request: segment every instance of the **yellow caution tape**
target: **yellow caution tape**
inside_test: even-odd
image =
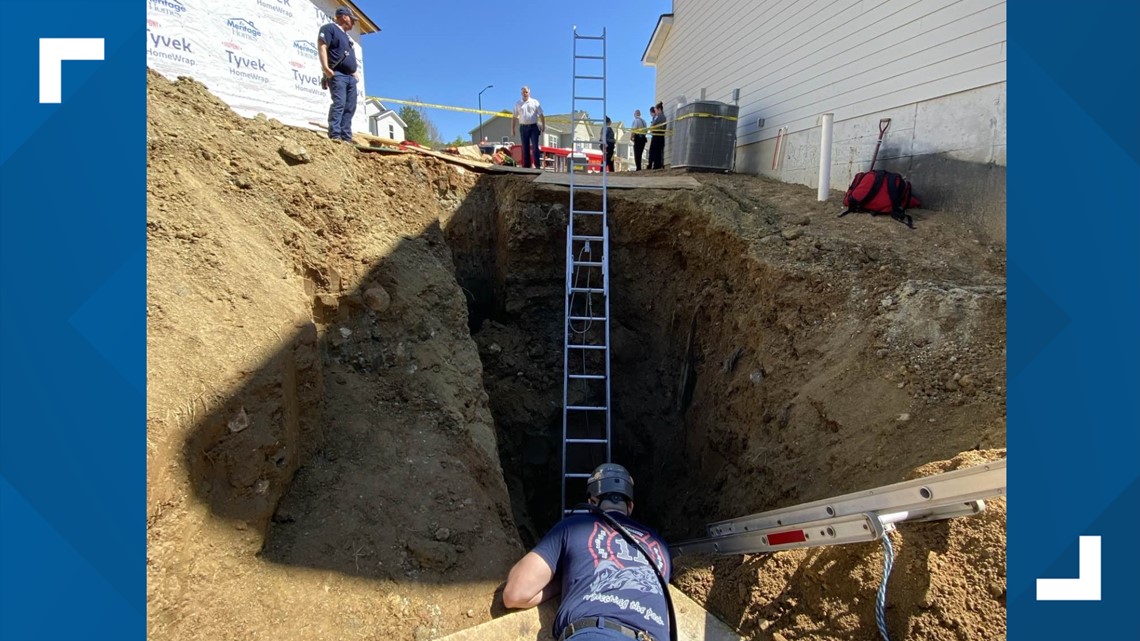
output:
[[[378,100],[383,103],[394,103],[419,107],[434,109],[439,109],[469,113],[474,113],[507,118],[513,118],[513,112],[507,110],[493,111],[446,105],[416,101],[376,97],[367,97],[373,99]],[[572,123],[570,119],[545,117],[545,121],[566,124]]]
[[[692,113],[683,115],[675,119],[675,122],[692,117],[719,118],[731,121],[738,121],[737,117],[714,114],[694,112]]]
[[[448,110],[471,113],[476,113],[500,116],[509,118],[513,117],[513,112],[504,110],[499,111],[484,110],[414,101],[369,96],[368,98],[377,100],[383,103],[394,103],[427,108]]]
[[[493,111],[447,105],[417,101],[368,96],[368,98],[377,100],[383,103],[393,103],[432,109],[439,109],[469,113],[474,113],[492,116],[498,116],[506,118],[513,118],[513,112],[505,110]],[[670,130],[655,133],[654,128],[666,126],[690,117],[719,118],[735,122],[739,118],[732,116],[725,116],[717,114],[701,113],[691,113],[680,116],[673,121],[649,126],[645,128],[629,129],[630,134],[642,134],[670,136],[674,133]],[[572,120],[564,118],[546,117],[547,122],[563,124],[572,124]]]

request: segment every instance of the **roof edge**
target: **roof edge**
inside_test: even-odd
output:
[[[335,0],[334,3],[337,6],[345,6],[352,10],[354,14],[359,18],[358,22],[360,27],[361,35],[367,35],[372,33],[376,33],[381,31],[380,27],[369,17],[351,0]]]
[[[657,60],[665,40],[670,32],[674,17],[673,13],[661,14],[641,59],[644,66],[656,66]]]

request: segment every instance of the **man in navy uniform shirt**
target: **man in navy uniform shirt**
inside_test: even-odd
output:
[[[352,142],[351,124],[357,102],[357,79],[358,61],[354,48],[354,44],[348,33],[353,29],[356,19],[351,10],[346,7],[339,7],[335,13],[335,22],[321,26],[318,37],[318,52],[325,80],[332,99],[328,120],[329,124],[328,135],[330,139]]]
[[[586,641],[665,641],[669,640],[669,609],[662,586],[650,563],[655,565],[667,582],[672,571],[668,548],[656,533],[629,518],[633,508],[633,482],[626,468],[616,464],[603,464],[596,469],[587,482],[590,503],[596,505],[628,530],[651,553],[649,559],[602,518],[591,513],[571,515],[560,522],[511,569],[502,597],[507,608],[530,608],[560,593],[562,600],[552,630],[555,640]]]

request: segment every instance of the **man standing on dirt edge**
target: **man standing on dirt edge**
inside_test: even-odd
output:
[[[512,120],[512,137],[518,129],[523,147],[522,154],[523,168],[542,168],[542,155],[539,142],[542,133],[545,129],[545,118],[539,101],[531,97],[529,87],[524,85],[521,89],[521,99],[515,103]]]
[[[339,7],[335,13],[335,23],[324,24],[320,29],[317,42],[320,61],[324,76],[322,84],[330,91],[332,102],[329,112],[329,121],[328,137],[333,140],[341,140],[352,143],[351,125],[357,102],[357,75],[358,63],[354,48],[354,44],[349,34],[357,20],[351,10],[346,7]]]
[[[667,581],[672,573],[668,548],[656,533],[629,518],[633,508],[633,480],[623,465],[603,464],[596,469],[587,481],[589,501],[627,529],[650,552],[651,560],[599,516],[592,513],[574,514],[562,520],[528,553],[511,570],[502,597],[507,608],[531,608],[560,593],[563,597],[552,630],[555,640],[589,641],[636,640],[667,641],[670,637],[669,608],[662,585],[649,563],[653,562]],[[559,572],[561,583],[553,581]]]

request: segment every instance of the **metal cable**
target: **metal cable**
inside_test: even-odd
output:
[[[581,279],[582,271],[587,271],[586,282],[586,289],[589,289],[591,280],[588,270],[589,268],[583,269],[581,265],[574,267],[574,278],[572,284],[572,288],[579,288]],[[592,309],[593,308],[591,295],[586,293],[586,304],[583,316],[593,319]],[[570,321],[570,327],[572,331],[578,334],[584,334],[590,330],[592,326],[592,320],[586,320],[583,329],[579,330],[574,327],[574,322]],[[579,252],[577,262],[581,262],[584,255],[590,253],[587,249],[589,245],[588,241]],[[572,312],[574,304],[574,298],[577,294],[572,292],[570,306]]]
[[[885,620],[885,604],[888,580],[893,567],[895,553],[889,536],[889,532],[884,532],[882,537],[884,552],[884,565],[882,581],[878,590],[876,602],[876,620],[879,631],[884,641],[890,641]]]

